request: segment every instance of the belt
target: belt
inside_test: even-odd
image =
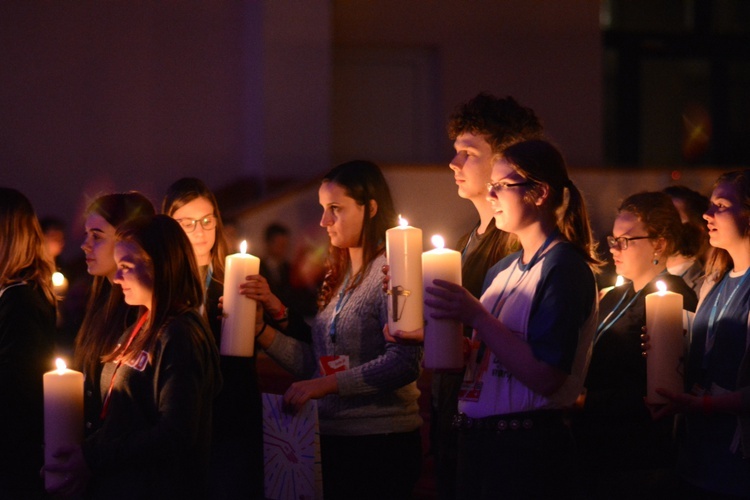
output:
[[[460,413],[454,416],[452,424],[454,428],[463,430],[486,431],[495,431],[499,432],[508,431],[526,431],[563,425],[563,410],[539,410],[533,411],[491,416],[480,418],[472,418],[463,413]]]

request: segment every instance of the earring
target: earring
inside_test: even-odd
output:
[[[653,262],[652,260],[653,265],[658,265],[659,261],[657,253],[656,254],[655,252]]]

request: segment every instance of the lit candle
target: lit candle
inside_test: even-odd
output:
[[[453,370],[462,368],[464,364],[463,351],[463,339],[462,326],[458,321],[431,318],[432,308],[425,304],[424,309],[425,322],[424,327],[424,366],[431,369],[446,370]],[[436,248],[422,254],[422,267],[424,287],[433,286],[433,280],[440,279],[461,285],[461,254],[456,251],[444,248],[444,239],[436,234],[432,239],[432,243]]]
[[[679,294],[667,291],[664,283],[660,281],[657,284],[658,292],[648,294],[645,299],[646,311],[646,325],[650,340],[650,347],[647,358],[647,402],[654,404],[668,403],[667,399],[657,394],[655,390],[657,387],[680,393],[684,391],[684,384],[681,372],[681,358],[683,354],[683,297]]]
[[[54,272],[52,275],[53,292],[58,300],[63,300],[67,291],[68,287],[68,281],[65,277],[61,272]]]
[[[83,384],[84,378],[81,372],[67,369],[64,361],[58,357],[56,361],[57,369],[43,374],[44,402],[44,445],[45,463],[49,465],[61,461],[52,456],[60,447],[80,444],[83,439],[84,420],[83,411]],[[49,490],[60,486],[64,480],[64,474],[59,473],[45,472],[45,487]]]
[[[252,357],[254,353],[256,306],[256,300],[248,298],[240,294],[240,284],[244,282],[248,275],[255,275],[259,273],[260,259],[247,253],[247,242],[243,241],[240,246],[240,253],[230,255],[226,257],[225,266],[223,305],[223,317],[221,335],[220,354],[229,356]]]
[[[599,300],[603,297],[609,292],[615,288],[620,286],[624,283],[624,279],[622,275],[618,275],[615,282],[614,286],[612,286],[606,287],[600,290],[599,295]]]
[[[400,331],[407,332],[422,329],[424,322],[423,312],[422,254],[422,233],[421,229],[409,226],[407,221],[399,216],[399,226],[386,230],[386,242],[387,260],[390,270],[388,310],[389,318],[389,328],[391,332]]]

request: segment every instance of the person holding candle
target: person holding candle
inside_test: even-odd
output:
[[[43,490],[39,472],[43,462],[43,404],[42,375],[54,366],[55,302],[51,280],[54,265],[45,252],[41,229],[31,204],[23,194],[12,188],[0,187],[0,498],[42,498]]]
[[[455,154],[449,165],[454,174],[458,196],[471,201],[480,220],[456,243],[455,249],[461,252],[462,285],[477,298],[481,296],[482,288],[487,271],[510,252],[517,250],[517,245],[509,240],[509,234],[497,228],[493,217],[494,211],[486,193],[486,184],[490,181],[494,155],[500,153],[508,146],[519,141],[542,137],[543,127],[533,110],[520,104],[512,97],[499,98],[482,92],[459,106],[449,118],[448,135],[453,142]],[[456,498],[455,479],[458,432],[451,424],[457,411],[458,396],[463,376],[463,372],[453,373],[433,373],[430,430],[431,447],[435,460],[437,496],[442,500],[452,500]],[[466,328],[464,332],[467,337],[471,336],[471,328]]]
[[[101,427],[79,447],[62,447],[55,456],[68,459],[61,464],[46,466],[44,470],[66,474],[70,479],[55,493],[69,495],[81,491],[86,484],[86,498],[206,498],[209,448],[211,428],[212,400],[220,385],[217,350],[204,317],[198,312],[203,300],[203,292],[190,243],[178,224],[164,214],[128,222],[117,229],[114,255],[118,266],[114,282],[121,287],[125,302],[140,309],[137,322],[122,335],[115,350],[104,356],[100,384],[103,401]]]
[[[212,498],[263,498],[263,447],[262,406],[254,357],[222,356],[220,362],[223,384],[220,394],[214,401],[213,438],[211,447],[210,484]],[[219,303],[224,293],[224,281],[225,262],[228,252],[221,215],[215,196],[202,180],[194,178],[182,178],[173,183],[168,189],[162,204],[162,212],[177,220],[189,239],[197,262],[205,300],[204,311],[211,329],[216,346],[220,346],[222,313]],[[251,328],[246,335],[254,335]]]
[[[677,470],[683,481],[683,489],[677,492],[683,498],[747,498],[750,494],[750,347],[748,323],[750,316],[750,213],[750,169],[722,174],[714,185],[709,207],[704,216],[708,224],[709,241],[712,249],[706,268],[706,281],[701,291],[701,299],[693,324],[686,373],[686,392],[681,394],[661,389],[656,390],[671,401],[656,414],[658,419],[678,413],[685,413],[685,432],[681,439]]]
[[[132,191],[125,193],[112,193],[100,196],[93,200],[85,211],[85,240],[80,246],[84,253],[88,272],[93,278],[83,321],[75,339],[72,368],[83,372],[85,377],[84,407],[85,413],[85,429],[87,434],[94,432],[100,424],[101,400],[99,384],[102,357],[114,349],[121,334],[135,318],[137,311],[123,300],[121,288],[112,284],[117,268],[114,256],[115,237],[116,229],[121,225],[136,218],[153,216],[156,212],[151,202],[141,193]]]
[[[682,295],[683,310],[695,311],[697,300],[695,294],[682,279],[667,272],[667,260],[681,240],[683,227],[678,212],[667,194],[660,192],[644,192],[628,196],[618,208],[611,235],[607,237],[617,274],[629,281],[607,293],[600,301],[597,331],[587,378],[583,409],[572,422],[581,458],[582,489],[595,498],[628,497],[645,498],[665,492],[673,483],[674,449],[672,435],[673,421],[654,422],[645,401],[647,382],[646,362],[641,353],[640,336],[646,323],[646,296],[657,291],[657,282],[662,280],[669,292]]]
[[[488,196],[493,207],[497,228],[513,234],[521,244],[521,250],[506,257],[489,271],[481,302],[464,288],[438,279],[427,289],[426,304],[438,310],[432,317],[439,319],[454,319],[474,328],[473,344],[459,400],[459,412],[454,422],[459,431],[457,496],[468,499],[511,498],[569,498],[573,492],[573,441],[563,419],[562,409],[573,403],[582,386],[597,314],[597,296],[594,272],[599,267],[583,198],[569,177],[562,155],[551,143],[540,140],[530,140],[511,145],[494,162]]]
[[[386,343],[382,332],[388,321],[387,296],[381,292],[381,269],[385,262],[385,234],[387,229],[396,225],[396,216],[389,188],[379,168],[368,161],[353,161],[339,165],[326,174],[319,189],[319,200],[324,212],[319,224],[327,230],[331,245],[327,264],[328,270],[319,295],[320,309],[312,324],[312,345],[279,333],[278,329],[266,323],[258,324],[257,341],[273,359],[304,380],[293,383],[283,397],[290,408],[299,408],[311,399],[317,399],[320,423],[323,488],[325,499],[375,498],[408,499],[420,473],[421,451],[417,380],[420,372],[421,347]]]

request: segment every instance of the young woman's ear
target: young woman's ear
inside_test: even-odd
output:
[[[537,196],[535,200],[535,206],[541,207],[549,195],[549,186],[543,183],[538,185],[536,189]]]
[[[661,237],[652,240],[655,253],[660,256],[663,254],[666,249],[667,244],[665,238]]]
[[[369,202],[369,218],[373,218],[376,215],[378,208],[376,200],[372,199]]]

